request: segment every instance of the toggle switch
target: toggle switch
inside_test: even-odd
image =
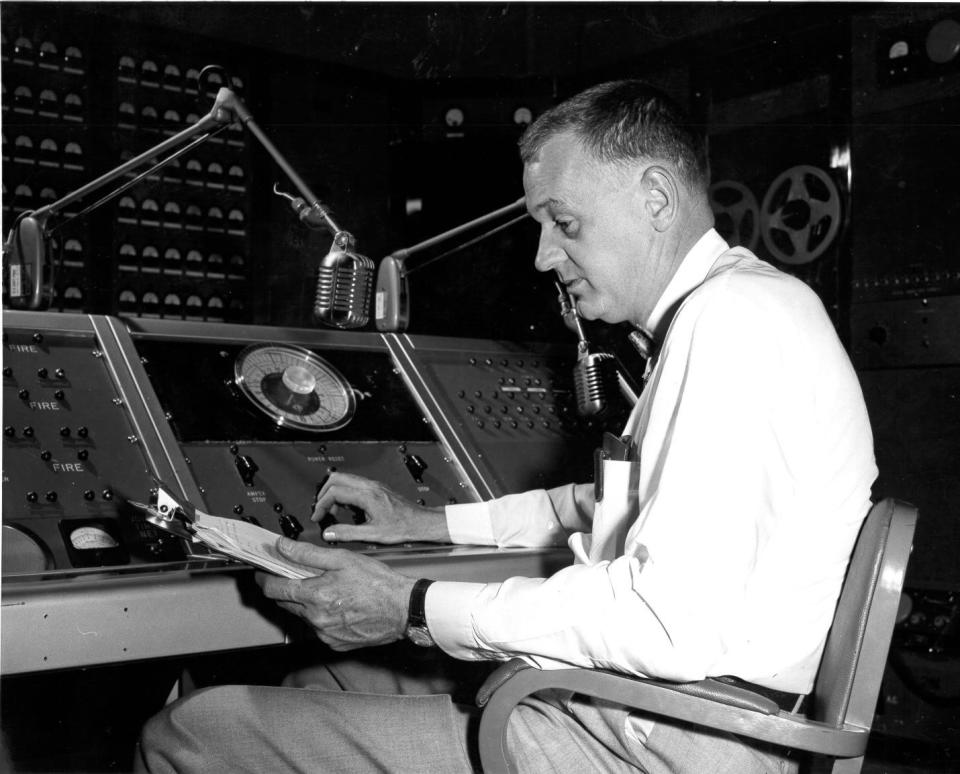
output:
[[[246,486],[253,486],[254,482],[254,476],[260,468],[249,455],[239,455],[235,457],[235,464],[238,472],[242,480]]]
[[[403,462],[411,475],[417,483],[422,483],[422,476],[424,472],[428,467],[425,461],[416,454],[404,455]]]
[[[282,514],[278,520],[281,530],[285,536],[291,539],[296,540],[303,531],[303,527],[295,517],[289,514]]]

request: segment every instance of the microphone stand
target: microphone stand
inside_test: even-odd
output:
[[[377,329],[384,332],[402,332],[408,328],[410,316],[410,297],[408,276],[413,271],[453,253],[466,248],[526,218],[525,197],[514,202],[414,245],[396,250],[381,261],[376,278],[375,315]],[[407,260],[415,254],[462,235],[477,227],[517,213],[523,213],[516,217],[442,255],[435,257],[412,269],[407,266]]]
[[[3,246],[3,259],[10,305],[17,308],[39,309],[48,307],[53,295],[53,272],[49,254],[51,236],[54,230],[106,203],[138,183],[142,179],[221,132],[237,120],[253,134],[291,181],[303,198],[288,197],[301,221],[311,227],[326,227],[334,236],[334,242],[342,251],[353,247],[354,237],[338,227],[327,210],[259,127],[244,104],[232,90],[222,87],[218,92],[210,112],[191,126],[52,203],[18,216]],[[50,222],[72,203],[114,182],[129,172],[148,162],[154,162],[147,170],[112,191],[67,220],[51,229]],[[157,157],[178,148],[176,152],[159,161],[154,161]]]

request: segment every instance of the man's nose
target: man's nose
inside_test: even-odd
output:
[[[544,272],[555,270],[567,257],[565,251],[555,244],[551,243],[545,234],[541,234],[535,260],[535,268],[539,271]]]

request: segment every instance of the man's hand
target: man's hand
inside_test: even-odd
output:
[[[301,580],[292,580],[260,572],[256,573],[256,580],[267,597],[277,601],[280,607],[302,618],[314,627],[320,639],[334,650],[341,651],[393,642],[402,638],[406,627],[409,597],[416,579],[401,575],[374,558],[342,549],[325,548],[280,537],[275,545],[282,555],[299,564],[317,569],[317,576]]]
[[[449,543],[450,539],[443,507],[430,508],[414,505],[379,483],[353,474],[334,472],[329,475],[317,496],[311,520],[317,523],[339,506],[352,506],[362,509],[366,514],[366,522],[360,525],[346,524],[334,524],[324,529],[323,538],[328,541],[359,541],[389,544],[417,541]]]

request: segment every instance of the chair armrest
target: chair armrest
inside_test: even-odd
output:
[[[589,680],[592,675],[604,674],[640,683],[656,685],[685,694],[769,715],[776,715],[781,709],[773,700],[744,688],[709,678],[701,681],[687,682],[673,682],[640,677],[599,669],[583,669],[584,677]],[[521,659],[510,659],[490,674],[478,690],[476,701],[478,707],[483,708],[497,689],[521,670],[534,668]],[[550,677],[545,677],[548,683]]]
[[[514,658],[501,664],[498,668],[488,675],[478,690],[475,701],[479,708],[484,708],[496,690],[519,671],[533,668],[522,659]]]
[[[511,771],[505,749],[505,736],[508,719],[515,706],[526,697],[539,691],[555,688],[600,698],[634,708],[638,711],[683,721],[771,743],[837,757],[855,757],[864,754],[870,729],[849,725],[838,728],[780,710],[772,700],[741,688],[713,681],[685,684],[644,679],[603,670],[583,669],[542,670],[530,667],[522,661],[514,660],[503,665],[492,674],[478,692],[478,701],[485,705],[480,727],[480,750],[485,774]]]

